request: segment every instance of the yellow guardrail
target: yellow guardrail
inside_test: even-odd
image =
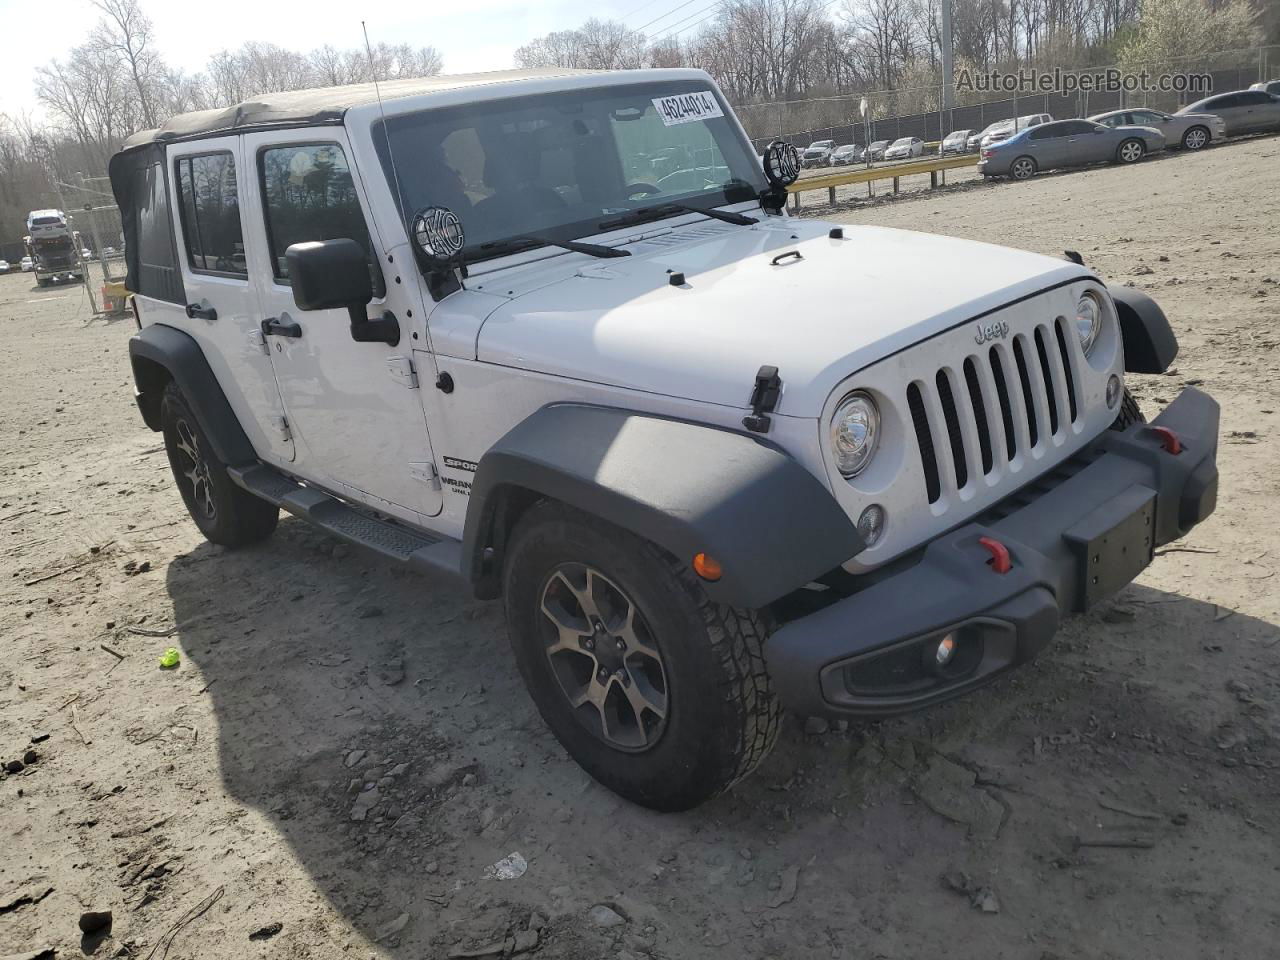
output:
[[[799,193],[827,188],[831,205],[836,202],[835,191],[837,187],[883,180],[894,180],[894,193],[898,192],[898,180],[905,176],[924,174],[931,174],[931,187],[937,186],[937,174],[946,170],[975,165],[978,158],[976,154],[962,154],[958,155],[934,157],[870,167],[858,167],[841,172],[803,178],[790,185],[786,190],[794,196],[793,206],[799,208]]]

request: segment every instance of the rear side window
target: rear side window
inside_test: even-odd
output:
[[[1272,96],[1266,92],[1261,91],[1248,91],[1238,94],[1239,102],[1237,105],[1248,106],[1252,106],[1264,104],[1272,102]]]
[[[242,278],[248,277],[238,201],[238,192],[234,159],[229,151],[203,155],[179,157],[176,163],[184,239],[189,265],[193,271]]]
[[[135,179],[134,200],[137,220],[137,264],[139,275],[139,292],[162,299],[171,299],[171,291],[180,285],[179,267],[174,246],[168,193],[162,163],[156,162],[136,170]]]
[[[1035,128],[1027,135],[1029,140],[1043,140],[1066,135],[1067,131],[1064,129],[1062,124],[1051,124],[1047,125],[1040,125]]]
[[[262,149],[259,156],[267,235],[273,273],[278,280],[288,283],[286,252],[290,245],[301,242],[348,238],[361,244],[368,257],[371,253],[371,242],[349,166],[341,148],[335,144],[292,144]],[[379,285],[375,277],[375,291]]]

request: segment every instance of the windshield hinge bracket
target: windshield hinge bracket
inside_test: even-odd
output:
[[[783,383],[778,374],[778,370],[776,366],[763,365],[758,370],[750,400],[753,413],[743,418],[743,424],[749,431],[763,434],[769,431],[771,424],[771,419],[767,414],[775,410],[782,391]]]

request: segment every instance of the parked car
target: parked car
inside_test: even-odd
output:
[[[1218,116],[1224,121],[1227,136],[1232,136],[1280,129],[1280,97],[1261,90],[1250,89],[1211,96],[1189,105],[1177,111],[1176,116],[1184,116],[1190,114],[1210,114]]]
[[[10,271],[11,267],[10,263],[6,260],[0,258],[0,273],[6,273]]]
[[[86,247],[82,247],[80,251],[81,258],[84,260],[90,260],[93,258],[92,251]]]
[[[872,161],[883,160],[885,152],[892,142],[885,140],[880,140],[872,143],[866,148],[865,154],[865,158]]]
[[[847,165],[862,162],[864,155],[864,149],[856,144],[847,144],[837,147],[832,153],[829,162],[831,166]]]
[[[1249,90],[1260,90],[1275,95],[1280,95],[1280,79],[1276,80],[1272,80],[1259,82],[1251,85]]]
[[[117,255],[117,251],[115,247],[108,244],[107,246],[103,247],[102,258],[112,257]]]
[[[977,132],[969,129],[963,129],[949,133],[942,141],[940,147],[940,154],[955,153],[963,153],[968,150],[967,143],[970,137]]]
[[[1159,130],[1164,135],[1168,148],[1202,149],[1214,139],[1225,138],[1225,123],[1220,117],[1210,114],[1194,114],[1172,115],[1160,111],[1144,108],[1138,109],[1113,111],[1096,115],[1088,119],[1109,127],[1132,126],[1148,127]]]
[[[883,156],[885,160],[897,160],[915,158],[923,155],[924,147],[924,141],[918,137],[903,137],[893,142],[884,152]]]
[[[984,176],[1007,176],[1017,179],[1026,179],[1043,170],[1102,162],[1135,163],[1150,153],[1165,149],[1165,138],[1159,130],[1143,127],[1110,127],[1088,120],[1065,120],[1047,123],[1023,130],[1004,140],[982,147],[977,169]]]
[[[20,268],[22,272],[30,272],[34,270],[34,262],[31,256],[24,256],[20,262]]]
[[[976,133],[971,133],[966,142],[966,152],[975,152],[980,149],[981,142],[984,138],[1005,127],[1012,128],[1013,122],[1013,118],[1009,118],[994,122]]]
[[[980,140],[979,147],[999,142],[1023,130],[1054,121],[1052,115],[1045,113],[1040,113],[1011,119],[983,136]]]
[[[826,165],[835,147],[835,140],[820,140],[812,143],[801,153],[801,166],[806,168]]]
[[[392,565],[432,574],[431,604],[443,605],[449,592],[503,602],[511,654],[537,709],[569,755],[607,788],[653,809],[684,810],[730,788],[769,754],[786,709],[802,716],[877,717],[934,704],[979,688],[1044,649],[1067,614],[1088,609],[1138,576],[1159,546],[1184,536],[1215,507],[1218,405],[1189,386],[1148,426],[1124,385],[1125,372],[1163,374],[1177,351],[1171,325],[1151,298],[1066,260],[944,236],[788,216],[785,205],[799,165],[794,146],[771,143],[763,171],[727,100],[703,70],[653,69],[567,76],[524,71],[398,81],[377,96],[365,85],[255,96],[251,102],[177,117],[130,138],[108,167],[129,247],[124,258],[139,331],[128,341],[136,403],[146,426],[161,433],[178,495],[204,538],[233,549],[269,538],[282,510],[379,555],[378,578]],[[307,582],[314,558],[292,537],[237,561],[246,574],[211,585],[251,602],[260,583]],[[691,155],[697,176],[639,191],[628,174],[656,139],[714,150],[720,171]],[[523,716],[521,707],[490,697],[491,728]],[[409,621],[429,606],[405,590],[396,614]],[[300,601],[354,616],[332,597],[306,593]],[[452,655],[428,642],[414,656]]]

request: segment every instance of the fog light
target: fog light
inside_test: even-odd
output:
[[[887,515],[883,507],[877,504],[872,504],[863,510],[855,524],[867,547],[873,546],[882,536]]]
[[[946,634],[938,644],[935,650],[934,657],[935,663],[937,667],[945,667],[953,658],[956,648],[956,643],[954,634]]]
[[[1120,399],[1122,391],[1122,386],[1120,378],[1113,373],[1108,380],[1106,388],[1106,395],[1105,397],[1108,408],[1115,408]]]

